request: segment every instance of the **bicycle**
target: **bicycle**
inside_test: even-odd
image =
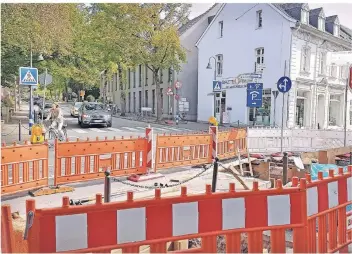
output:
[[[44,120],[45,124],[46,122],[45,127],[47,131],[45,133],[45,139],[48,140],[49,144],[55,140],[55,139],[59,139],[59,141],[64,141],[66,140],[68,136],[67,135],[67,125],[65,122],[62,127],[62,131],[64,135],[64,137],[60,137],[60,135],[57,128],[52,127],[51,124],[53,122],[45,121]],[[50,124],[50,125],[46,123],[49,122]]]

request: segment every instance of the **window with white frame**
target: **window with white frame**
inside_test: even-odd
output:
[[[220,54],[216,56],[217,64],[217,76],[222,76],[223,70],[223,56],[224,55]]]
[[[222,38],[223,36],[223,21],[220,21],[219,24],[219,37]]]
[[[321,12],[318,18],[318,29],[322,31],[325,31],[325,16],[323,12]]]
[[[340,79],[346,79],[347,77],[347,70],[348,70],[347,66],[340,66],[340,70],[339,74],[340,73],[339,75]]]
[[[322,52],[320,53],[319,66],[319,74],[324,75],[326,72],[326,52]]]
[[[309,10],[307,5],[306,5],[302,8],[301,13],[301,22],[304,24],[308,24],[309,22]]]
[[[264,63],[264,48],[258,48],[254,51],[256,52],[256,61],[257,65],[265,64]]]
[[[336,78],[337,78],[337,66],[334,64],[332,64],[330,68],[330,76]]]
[[[301,71],[304,72],[308,73],[310,70],[310,62],[311,54],[311,50],[309,46],[303,46],[302,48]]]
[[[256,20],[257,22],[256,21],[257,27],[255,28],[261,28],[262,26],[262,10],[258,10],[260,11],[257,11],[256,16]]]

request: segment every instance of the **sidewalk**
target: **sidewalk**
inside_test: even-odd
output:
[[[30,141],[30,137],[28,127],[28,121],[27,119],[27,123],[22,123],[21,126],[21,139],[20,141],[19,125],[18,123],[6,124],[4,126],[1,130],[1,141],[2,143],[11,144],[14,142],[16,142],[23,145],[24,141]]]

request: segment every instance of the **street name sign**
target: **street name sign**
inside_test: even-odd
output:
[[[20,67],[19,70],[20,77],[19,81],[21,85],[36,86],[38,85],[38,70],[37,68],[25,67]]]
[[[292,87],[292,83],[291,79],[285,76],[284,76],[280,78],[277,83],[277,87],[279,92],[284,93],[288,92],[291,88]]]

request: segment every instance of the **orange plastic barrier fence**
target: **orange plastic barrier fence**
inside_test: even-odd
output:
[[[155,168],[156,170],[182,166],[196,165],[200,164],[211,163],[212,159],[211,154],[212,136],[209,134],[186,134],[188,135],[164,136],[157,136],[156,141],[156,151]]]
[[[147,172],[146,164],[147,154],[146,155],[147,142],[147,138],[135,138],[115,140],[108,140],[106,139],[99,142],[98,137],[96,141],[81,141],[77,140],[77,142],[55,142],[55,176],[54,185],[104,178],[104,170],[110,170],[112,176],[136,174],[143,174]]]
[[[347,223],[348,220],[346,212],[346,207],[352,204],[352,166],[349,166],[347,173],[343,173],[343,169],[339,167],[339,174],[334,176],[334,170],[330,170],[328,178],[323,179],[323,172],[318,172],[318,181],[311,181],[310,175],[307,175],[307,205],[308,224],[307,245],[307,253],[334,253],[338,251],[341,253],[348,253],[348,245],[352,243],[351,231],[352,229]],[[315,241],[317,237],[319,241]]]
[[[46,144],[31,145],[27,143],[23,145],[18,145],[15,143],[11,146],[3,146],[1,149],[1,195],[11,194],[22,191],[41,187],[48,186],[48,145]]]
[[[230,129],[230,130],[218,132],[217,153],[218,158],[220,159],[224,159],[231,158],[237,156],[239,150],[240,155],[247,152],[247,133],[246,129]]]
[[[105,253],[117,249],[121,249],[123,253],[138,253],[141,246],[149,245],[151,253],[166,253],[167,242],[193,238],[201,238],[201,248],[186,250],[187,253],[217,253],[217,235],[226,235],[226,253],[239,253],[241,246],[241,233],[248,233],[248,253],[261,253],[263,249],[263,231],[271,230],[271,253],[286,253],[285,238],[285,229],[293,229],[293,252],[305,252],[306,240],[305,235],[306,217],[306,181],[302,179],[299,187],[284,189],[280,180],[278,180],[276,189],[258,190],[258,183],[254,181],[253,190],[236,192],[234,183],[229,184],[229,192],[211,193],[211,185],[206,185],[206,194],[187,195],[187,187],[181,187],[181,196],[161,198],[161,189],[156,189],[154,198],[146,200],[133,200],[133,192],[127,192],[127,201],[102,204],[102,194],[96,195],[96,204],[80,206],[69,207],[69,198],[64,196],[62,207],[54,208],[36,209],[34,200],[27,200],[26,207],[27,213],[34,212],[33,224],[29,231],[28,240],[29,252],[34,253],[74,252],[87,253]]]
[[[12,222],[11,209],[9,205],[5,205],[1,207],[1,253],[13,253],[14,251],[15,244],[14,237],[14,233],[13,226]]]

